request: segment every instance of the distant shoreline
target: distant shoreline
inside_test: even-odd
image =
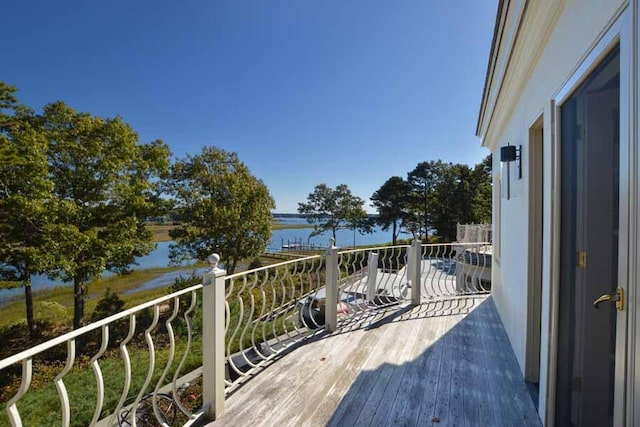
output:
[[[152,242],[155,243],[173,241],[169,235],[169,231],[177,227],[177,225],[163,224],[157,224],[152,225],[147,225],[148,229],[153,233]],[[314,227],[309,224],[283,224],[273,220],[272,230],[293,229],[310,229]]]

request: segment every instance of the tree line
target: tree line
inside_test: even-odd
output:
[[[77,111],[60,101],[46,104],[40,113],[18,101],[16,88],[0,81],[0,280],[18,282],[24,287],[27,325],[32,337],[36,328],[31,290],[31,277],[38,274],[73,284],[74,292],[73,328],[79,328],[84,322],[84,302],[88,294],[88,284],[106,271],[126,274],[137,257],[149,254],[155,247],[144,219],[178,210],[182,223],[170,232],[171,239],[170,258],[176,264],[188,258],[204,260],[212,252],[220,253],[228,271],[233,272],[240,260],[263,252],[271,236],[271,211],[276,205],[264,183],[253,176],[236,154],[214,147],[204,147],[199,154],[173,160],[169,148],[162,140],[140,143],[137,133],[120,117],[106,118]]]
[[[0,81],[0,281],[18,282],[24,289],[27,325],[31,336],[36,330],[30,279],[39,273],[74,285],[74,329],[82,326],[89,283],[108,271],[123,274],[128,272],[136,258],[150,253],[155,247],[144,219],[174,213],[182,220],[171,232],[170,260],[176,265],[187,259],[203,260],[213,252],[221,253],[228,273],[233,273],[240,260],[253,257],[264,251],[271,236],[273,200],[265,184],[254,176],[236,154],[214,147],[203,147],[200,153],[175,159],[162,139],[140,143],[137,133],[120,117],[106,118],[76,110],[60,101],[46,104],[39,113],[18,101],[16,88]],[[405,177],[390,177],[370,198],[379,215],[372,220],[365,212],[363,198],[353,195],[345,183],[334,188],[319,184],[298,209],[314,226],[315,235],[329,229],[336,238],[336,230],[343,228],[369,232],[376,224],[393,231],[393,244],[401,231],[411,233],[415,238],[453,241],[457,222],[488,222],[491,214],[490,157],[473,168],[464,165],[430,161],[420,163]]]
[[[314,234],[330,231],[335,241],[337,229],[354,229],[363,233],[370,232],[373,226],[378,225],[385,231],[391,229],[394,246],[400,233],[411,234],[413,238],[425,241],[453,242],[456,238],[458,223],[486,223],[491,221],[491,154],[473,167],[462,164],[446,163],[440,160],[419,162],[414,169],[407,173],[407,177],[393,176],[383,183],[371,196],[372,205],[377,211],[377,217],[368,218],[364,206],[364,200],[353,195],[346,184],[340,184],[335,189],[323,184],[317,185],[312,193],[308,195],[306,202],[299,203],[298,212],[306,217],[309,223],[314,224]]]

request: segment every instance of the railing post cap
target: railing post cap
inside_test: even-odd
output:
[[[226,271],[225,270],[218,267],[219,262],[220,258],[219,254],[213,253],[207,257],[207,261],[208,261],[211,267],[211,269],[207,273],[215,275],[215,277],[226,275]]]
[[[329,240],[330,242],[329,246],[327,249],[327,253],[329,253],[337,249],[337,246],[335,246],[335,241],[336,241],[332,236]]]

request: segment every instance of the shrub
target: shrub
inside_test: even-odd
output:
[[[259,268],[263,267],[263,264],[260,258],[254,258],[248,266],[248,270],[258,269]]]
[[[183,289],[200,284],[203,280],[202,276],[198,275],[193,271],[189,276],[185,277],[186,276],[179,276],[174,279],[174,283],[168,288],[168,294],[174,293]]]
[[[36,303],[35,309],[39,317],[45,321],[58,322],[62,319],[66,319],[68,317],[67,308],[61,304],[57,302],[53,301],[41,301]]]
[[[91,316],[91,321],[94,322],[105,318],[118,313],[122,311],[124,307],[125,303],[115,292],[112,292],[110,288],[107,288],[104,296],[98,303],[96,307]]]

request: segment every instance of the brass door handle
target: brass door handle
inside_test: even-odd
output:
[[[598,309],[601,302],[611,302],[616,301],[616,309],[620,311],[624,309],[624,296],[622,288],[618,287],[615,294],[605,294],[596,299],[593,304],[594,308]]]

